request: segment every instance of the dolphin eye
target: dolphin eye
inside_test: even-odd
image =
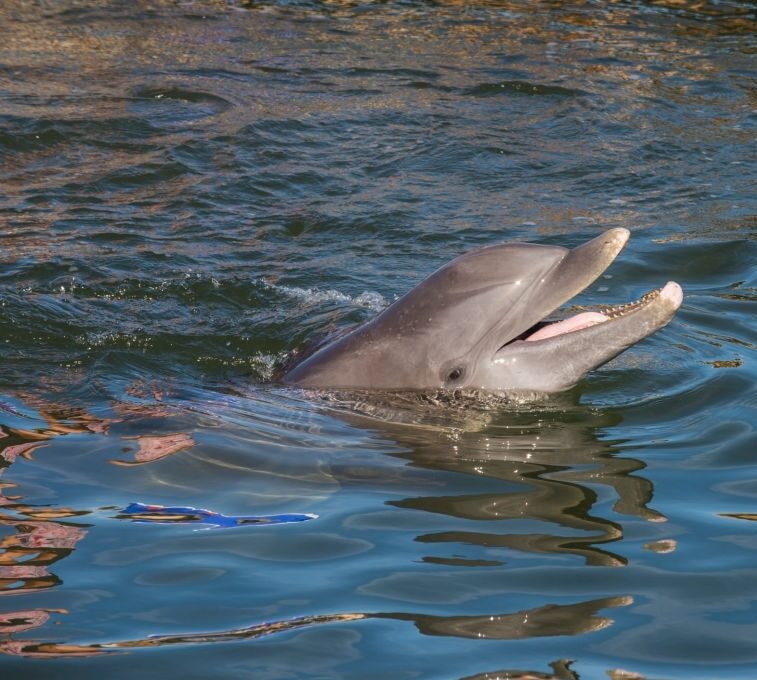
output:
[[[448,381],[455,381],[459,380],[462,376],[464,372],[462,367],[454,367],[449,373],[447,377]]]

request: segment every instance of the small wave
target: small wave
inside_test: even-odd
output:
[[[380,311],[386,307],[388,303],[382,295],[376,292],[366,291],[356,296],[350,296],[334,289],[319,290],[314,288],[306,288],[294,286],[288,286],[270,283],[263,280],[258,281],[266,289],[275,291],[288,297],[303,301],[307,304],[318,304],[326,302],[340,302],[375,311]]]
[[[149,120],[151,124],[160,127],[187,124],[209,117],[221,114],[233,107],[232,103],[221,96],[208,92],[187,89],[176,86],[144,87],[134,92],[128,106],[129,110],[133,113]]]
[[[510,80],[512,81],[491,82],[481,83],[467,89],[462,93],[472,96],[490,96],[504,94],[514,94],[544,96],[580,96],[588,93],[576,88],[567,88],[555,85],[549,85],[534,83],[524,81]]]

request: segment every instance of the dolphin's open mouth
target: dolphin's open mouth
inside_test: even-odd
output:
[[[669,282],[661,288],[650,291],[635,301],[616,306],[594,308],[562,319],[551,317],[559,308],[595,282],[617,257],[630,237],[630,232],[623,228],[614,228],[591,240],[572,249],[547,273],[539,278],[534,277],[532,292],[519,317],[512,323],[505,322],[498,326],[502,331],[516,331],[510,335],[500,335],[501,346],[495,351],[496,360],[503,358],[503,353],[517,346],[535,347],[560,344],[562,350],[571,345],[570,360],[574,360],[577,352],[595,354],[596,347],[582,346],[589,342],[627,347],[665,325],[681,304],[683,297],[681,288],[676,282]]]
[[[539,341],[582,330],[596,325],[614,321],[653,304],[660,299],[673,303],[676,308],[680,305],[683,296],[681,288],[676,282],[668,282],[664,287],[650,291],[635,301],[620,305],[605,308],[599,311],[589,311],[579,313],[562,320],[552,321],[540,321],[522,334],[516,339],[530,342]]]
[[[683,300],[682,287],[671,281],[661,288],[650,291],[635,301],[616,306],[596,308],[578,313],[561,320],[549,321],[548,316],[596,280],[615,258],[628,238],[628,231],[617,229],[609,232],[570,251],[551,273],[540,280],[527,306],[531,322],[522,326],[523,330],[493,353],[492,368],[501,372],[500,383],[506,391],[553,392],[570,388],[586,373],[603,364],[664,326],[672,319]]]

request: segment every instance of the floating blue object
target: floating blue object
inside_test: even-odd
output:
[[[164,506],[134,502],[128,505],[118,517],[138,522],[146,522],[192,524],[202,524],[218,528],[224,528],[248,525],[262,525],[301,522],[317,518],[316,514],[287,514],[252,516],[228,516],[210,510],[183,506]]]

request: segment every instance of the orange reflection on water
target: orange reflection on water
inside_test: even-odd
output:
[[[114,464],[123,466],[140,465],[157,461],[184,450],[191,448],[196,443],[188,433],[180,433],[152,436],[140,436],[135,438],[140,446],[134,456],[134,461],[113,460],[109,461]]]
[[[0,634],[10,635],[14,633],[23,632],[39,627],[46,623],[49,619],[51,613],[67,614],[69,612],[64,609],[32,609],[0,613]]]
[[[74,550],[76,543],[87,535],[87,525],[77,525],[39,519],[18,519],[5,515],[0,515],[0,526],[12,527],[16,532],[0,539],[0,595],[17,593],[21,591],[43,589],[57,585],[62,581],[48,569],[51,565],[67,556]]]
[[[54,587],[61,583],[61,579],[50,570],[53,564],[68,556],[86,535],[90,525],[78,524],[59,520],[90,514],[89,511],[66,508],[38,508],[24,504],[21,495],[7,496],[1,490],[16,486],[11,482],[0,482],[0,527],[7,527],[12,531],[0,538],[0,595],[13,594]],[[50,444],[55,437],[74,434],[107,435],[111,424],[121,422],[123,418],[103,418],[94,416],[82,408],[50,403],[36,397],[22,397],[25,404],[36,409],[40,420],[44,421],[44,427],[0,427],[0,474],[20,457],[31,461],[33,452]],[[122,465],[142,464],[155,461],[191,447],[195,443],[187,433],[136,437],[139,445],[134,462],[113,461]],[[8,614],[0,616],[0,633],[4,630],[2,626],[3,616],[12,621],[28,619]],[[139,416],[152,415],[148,406],[131,411]],[[38,613],[30,620],[41,622],[46,610],[32,610]],[[26,417],[12,409],[16,416]],[[28,626],[22,622],[18,626]]]

